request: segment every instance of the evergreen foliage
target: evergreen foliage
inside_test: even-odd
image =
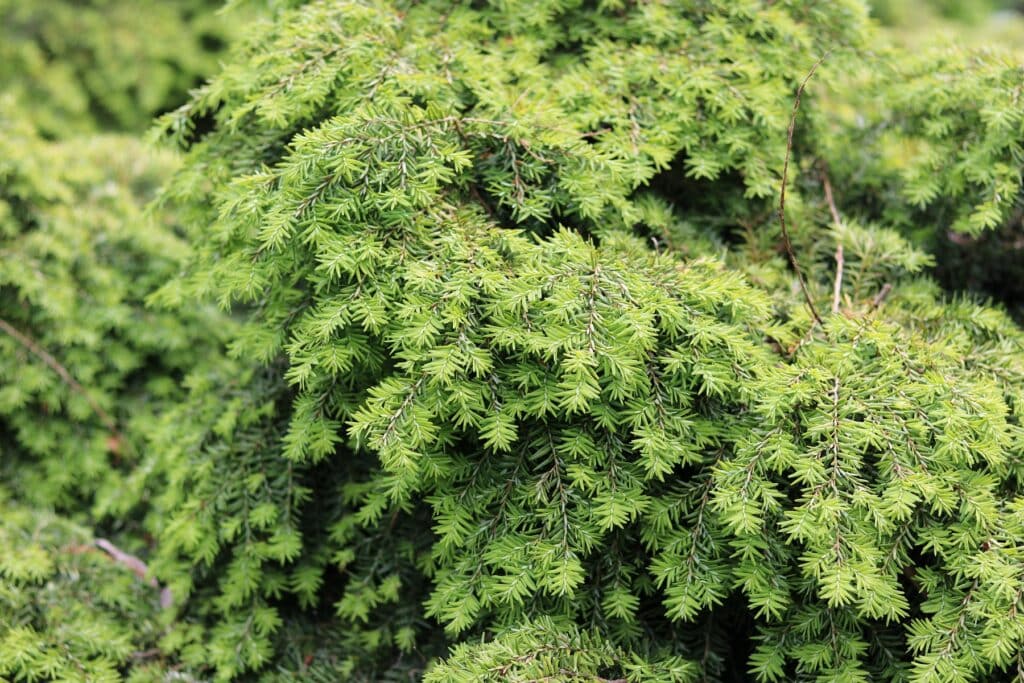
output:
[[[924,0],[920,2],[910,2],[906,0],[873,0],[869,3],[873,14],[883,24],[889,26],[910,27],[915,22],[929,22],[936,18],[955,21],[957,26],[962,27],[975,25],[982,22],[994,12],[1011,8],[1015,3],[1011,0],[980,0],[973,2],[958,2],[954,0]]]
[[[631,662],[624,654],[601,637],[582,632],[572,623],[556,623],[548,619],[520,625],[489,642],[478,646],[464,644],[456,646],[448,660],[425,675],[426,683],[468,683],[472,681],[505,681],[520,682],[546,680],[603,682],[610,680],[612,675],[624,674],[626,678],[615,678],[624,681],[689,681],[697,679],[693,664],[677,659],[670,659],[653,664]]]
[[[1019,54],[1011,51],[947,48],[887,62],[888,70],[873,69],[872,73],[845,86],[843,103],[848,113],[843,117],[834,117],[826,135],[819,136],[826,147],[821,156],[828,160],[845,192],[844,200],[870,211],[890,225],[912,230],[952,231],[974,235],[1020,219],[1024,133],[1024,108],[1021,99],[1024,88],[1024,71]]]
[[[785,287],[793,281],[777,263],[738,252],[746,270],[764,269],[779,284],[764,295],[710,260],[681,261],[672,249],[680,184],[755,207],[772,201],[795,87],[825,46],[859,48],[867,39],[863,9],[850,2],[760,7],[713,2],[654,15],[655,5],[591,8],[569,3],[478,7],[315,2],[281,12],[270,32],[243,45],[225,71],[161,125],[190,149],[185,167],[168,188],[168,202],[204,229],[190,274],[161,292],[165,304],[211,297],[246,314],[250,322],[231,344],[236,356],[268,363],[292,386],[290,406],[278,402],[274,472],[305,471],[318,488],[346,469],[333,488],[344,507],[323,509],[331,494],[312,493],[306,503],[272,486],[225,502],[228,520],[278,496],[259,516],[266,548],[247,551],[251,532],[210,530],[187,541],[172,524],[166,545],[212,549],[205,563],[227,562],[216,600],[236,611],[215,618],[214,633],[238,633],[242,614],[248,623],[229,663],[210,653],[223,676],[263,665],[281,618],[299,604],[334,609],[338,620],[368,634],[356,653],[388,668],[437,636],[418,625],[436,619],[451,639],[501,634],[492,644],[460,649],[437,676],[515,667],[535,619],[556,618],[587,626],[579,645],[611,648],[587,665],[592,676],[620,660],[689,659],[698,676],[865,681],[870,676],[939,681],[1008,671],[1021,644],[1019,619],[984,620],[1019,603],[1014,489],[1019,438],[1014,364],[965,363],[964,347],[1011,355],[1020,337],[1011,323],[962,328],[934,319],[926,330],[909,302],[924,286],[903,277],[929,262],[892,231],[846,225],[833,237],[848,241],[852,283],[845,310],[816,326]],[[997,142],[981,137],[976,145],[1012,160],[1020,135],[1013,126]],[[232,457],[232,467],[264,470],[266,454],[254,448]],[[958,206],[970,205],[975,188],[955,182],[955,170],[946,175]],[[524,674],[574,678],[553,659]],[[748,654],[723,638],[721,623],[756,645]],[[198,139],[189,131],[205,115],[218,122]],[[308,590],[330,572],[339,592]],[[891,301],[875,303],[881,285],[899,286]],[[928,127],[907,113],[907,136]],[[917,305],[945,308],[930,291]],[[795,195],[796,211],[810,217],[814,209]],[[829,289],[811,281],[820,306]],[[279,579],[267,560],[294,574]],[[902,181],[882,176],[888,193]]]
[[[121,681],[120,673],[128,664],[138,664],[134,680],[157,680],[155,661],[145,662],[160,653],[152,649],[158,636],[158,592],[137,579],[131,572],[111,561],[83,528],[50,513],[13,504],[4,497],[0,505],[0,543],[5,550],[0,559],[0,675],[5,681],[26,682],[39,680],[89,682]]]
[[[27,107],[45,135],[62,137],[75,126],[136,126],[202,71],[213,76],[153,131],[184,150],[184,161],[117,135],[47,140],[8,105],[0,139],[0,321],[1,491],[0,541],[16,550],[0,560],[0,678],[117,680],[734,681],[1009,681],[1024,678],[1024,332],[1004,309],[941,288],[929,275],[976,269],[981,245],[1012,243],[1021,224],[1024,66],[1013,49],[904,49],[890,44],[859,0],[710,0],[687,2],[283,0],[235,46],[219,73],[198,62],[173,67],[178,80],[141,108],[118,99],[134,87],[91,90],[93,122],[58,103],[51,119]],[[149,563],[133,576],[123,556],[98,553],[88,531],[45,510],[54,507],[117,538]],[[113,62],[90,52],[89,78]],[[146,67],[166,60],[155,44]],[[191,4],[163,6],[188,18]]]

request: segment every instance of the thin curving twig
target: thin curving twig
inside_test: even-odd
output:
[[[818,324],[822,324],[822,320],[818,313],[808,289],[807,285],[792,246],[785,220],[785,198],[788,175],[788,169],[792,151],[796,119],[802,95],[809,80],[832,51],[828,51],[817,60],[804,78],[797,90],[793,106],[787,133],[787,144],[782,177],[778,213],[784,245],[792,265],[795,271],[806,302],[814,319]]]
[[[0,317],[0,330],[8,335],[42,361],[57,374],[67,386],[84,397],[93,411],[112,435],[124,443],[125,441],[117,426],[116,422],[111,415],[104,410],[86,388],[80,384],[62,364],[53,356],[27,335],[16,328],[5,320]]]

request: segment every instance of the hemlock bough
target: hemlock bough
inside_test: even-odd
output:
[[[37,368],[67,409],[53,413],[9,400],[0,425],[30,424],[2,479],[31,504],[55,504],[83,522],[117,529],[175,599],[162,610],[143,581],[129,610],[141,617],[122,638],[152,658],[104,654],[113,669],[141,681],[168,675],[220,680],[633,681],[1010,681],[1024,675],[1023,333],[1007,312],[928,279],[933,267],[954,287],[988,239],[1012,244],[1020,227],[1024,69],[1013,51],[954,49],[909,51],[891,44],[860,1],[583,3],[578,0],[473,3],[317,0],[276,2],[186,104],[160,118],[154,133],[181,148],[180,164],[169,150],[146,228],[131,227],[139,191],[103,224],[144,242],[143,257],[112,268],[92,290],[118,300],[88,311],[122,311],[126,361],[93,353],[69,371],[121,425],[128,413],[135,454],[71,451],[65,486],[41,436],[50,427],[106,433],[87,403],[43,365]],[[79,226],[51,206],[33,154],[14,165],[1,181],[9,199],[8,238]],[[19,327],[62,360],[86,342],[64,334],[25,271]],[[24,602],[49,561],[30,556],[0,571],[0,588]],[[792,154],[784,209],[801,284],[779,239],[779,192],[785,155]],[[100,250],[43,271],[55,282],[106,257]],[[90,205],[98,194],[70,178],[65,203]],[[821,61],[801,100],[790,150],[786,138],[798,88]],[[0,639],[0,672],[27,679],[9,651]],[[112,335],[90,315],[79,326],[101,340]],[[32,147],[75,148],[80,141],[44,142],[22,132]],[[127,174],[109,181],[116,197],[140,177]],[[28,523],[20,511],[0,534],[22,533]],[[169,348],[147,345],[144,332],[158,329]],[[958,270],[945,267],[951,244],[960,248]]]

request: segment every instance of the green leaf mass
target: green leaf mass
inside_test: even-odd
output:
[[[0,68],[0,420],[0,560],[0,676],[17,681],[627,681],[1002,682],[1024,677],[1024,342],[1016,277],[1024,211],[1024,60],[1014,44],[907,45],[904,4],[806,0],[246,1],[214,17],[198,2],[157,3],[170,18],[146,36],[139,81],[101,79],[125,57],[121,40],[93,50],[133,14],[119,1],[84,3],[82,36],[0,1],[12,52],[27,62],[75,37],[44,72]],[[157,113],[152,148],[125,133]],[[953,12],[935,2],[930,21]],[[197,74],[209,79],[182,97]]]

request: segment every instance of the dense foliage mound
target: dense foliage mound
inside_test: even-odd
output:
[[[893,48],[860,1],[501,2],[278,1],[189,102],[161,117],[155,132],[184,150],[182,165],[119,137],[47,142],[11,116],[0,165],[1,235],[14,258],[2,276],[0,429],[14,435],[0,477],[18,496],[0,534],[25,550],[0,565],[1,673],[17,680],[75,675],[73,658],[113,677],[238,680],[615,681],[1009,681],[1024,678],[1024,332],[1005,310],[942,287],[970,287],[987,243],[1013,240],[1021,225],[1024,66],[1013,50]],[[147,560],[89,543],[90,532],[26,507],[58,505]],[[65,634],[57,604],[78,620],[112,618],[103,647]],[[106,575],[134,587],[115,605],[101,588]],[[1018,303],[995,277],[980,285]],[[212,302],[231,312],[230,322],[204,310]],[[159,200],[144,214],[140,206],[162,182]]]

